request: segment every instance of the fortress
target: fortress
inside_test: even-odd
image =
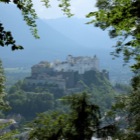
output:
[[[68,55],[67,60],[68,61],[62,62],[57,61],[51,64],[51,66],[54,70],[58,71],[62,71],[66,72],[67,71],[76,71],[80,74],[84,74],[86,71],[93,70],[99,70],[99,61],[97,57],[96,58],[96,54],[94,57],[81,57],[83,56],[75,57],[71,56],[73,55]]]
[[[38,64],[33,66],[32,69],[32,73],[36,73],[36,74],[43,71],[45,72],[45,68],[47,71],[47,68],[53,69],[53,70],[58,72],[63,71],[63,72],[72,71],[76,71],[80,74],[84,74],[87,71],[91,70],[95,70],[99,71],[99,61],[97,57],[96,58],[96,54],[94,57],[81,57],[83,56],[75,57],[71,56],[73,55],[68,55],[68,56],[65,62],[57,61],[57,60],[51,63],[47,62],[48,61],[43,61]]]
[[[83,80],[82,77],[86,72],[91,71],[97,72],[100,73],[99,68],[99,61],[96,55],[92,57],[85,56],[73,57],[72,55],[68,55],[66,61],[57,61],[51,62],[43,61],[36,65],[32,66],[31,71],[31,76],[26,78],[25,79],[26,82],[25,83],[29,85],[33,84],[34,85],[39,84],[43,84],[47,83],[49,84],[53,84],[57,85],[60,89],[71,88],[75,87],[78,85],[77,81]]]

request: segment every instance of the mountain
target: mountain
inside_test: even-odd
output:
[[[103,31],[100,29],[93,26],[93,24],[85,24],[91,20],[92,19],[88,19],[68,18],[58,18],[60,19],[55,20],[57,19],[44,20],[44,22],[45,22],[53,28],[58,31],[64,35],[77,42],[81,45],[87,48],[88,49],[90,48],[96,50],[106,49],[106,50],[111,48],[111,47],[114,42],[109,38],[108,33],[107,31]]]
[[[40,19],[37,21],[40,38],[42,39],[38,40],[34,39],[31,34],[28,27],[26,25],[22,18],[20,11],[16,9],[14,5],[9,5],[1,4],[0,7],[0,14],[1,20],[4,24],[7,30],[11,30],[14,36],[17,41],[17,43],[23,45],[25,49],[22,51],[16,51],[12,52],[9,48],[0,48],[0,55],[4,62],[4,65],[7,67],[29,65],[33,65],[31,64],[36,63],[39,61],[49,59],[47,60],[60,59],[64,59],[68,54],[77,55],[92,55],[97,54],[97,53],[102,55],[107,54],[108,50],[104,47],[99,48],[99,46],[104,46],[102,45],[106,42],[102,42],[103,44],[100,44],[100,42],[98,38],[96,38],[97,34],[101,37],[101,30],[99,34],[98,30],[92,27],[86,29],[86,27],[82,20],[73,18],[71,19],[65,19],[47,20],[45,21]],[[102,48],[104,53],[104,54],[101,54]],[[106,41],[109,43],[109,40]]]
[[[12,52],[9,48],[4,47],[4,48],[0,47],[0,54],[1,58],[4,62],[4,65],[7,67],[24,66],[22,65],[30,66],[42,60],[62,59],[68,54],[80,55],[79,51],[75,51],[73,50],[78,50],[80,47],[82,51],[82,47],[81,45],[65,36],[48,25],[43,21],[39,19],[37,22],[39,31],[39,34],[41,39],[38,40],[34,39],[30,33],[29,28],[27,27],[22,19],[21,13],[12,5],[8,5],[6,6],[4,5],[0,7],[0,14],[1,20],[4,24],[7,30],[11,30],[14,36],[18,43],[24,46],[24,50],[22,51],[16,51]]]
[[[106,69],[110,71],[111,75],[117,74],[117,78],[120,73],[127,76],[126,67],[124,69],[122,66],[123,62],[121,57],[121,59],[112,60],[112,56],[110,56],[110,53],[113,49],[110,47],[115,43],[109,39],[107,32],[103,31],[85,23],[89,21],[88,19],[67,18],[53,19],[44,20],[40,19],[37,20],[38,30],[40,36],[39,40],[35,39],[31,34],[28,26],[26,25],[20,12],[14,5],[10,4],[0,4],[0,12],[1,22],[4,23],[5,29],[12,31],[13,35],[17,41],[17,44],[24,45],[24,50],[15,51],[11,51],[10,47],[0,47],[0,59],[2,59],[4,67],[30,67],[35,64],[41,61],[46,60],[50,61],[58,59],[63,60],[70,54],[74,56],[93,56],[96,54],[100,61],[100,67]],[[123,77],[119,76],[121,80],[121,78]],[[129,73],[128,67],[127,70]]]

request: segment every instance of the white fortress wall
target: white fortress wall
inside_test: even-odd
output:
[[[41,77],[41,79],[47,79],[47,73],[46,73],[48,68],[52,68],[52,70],[57,71],[61,71],[65,72],[70,71],[77,71],[80,73],[78,74],[83,74],[87,71],[91,70],[95,70],[99,71],[99,61],[97,57],[96,56],[96,55],[92,57],[85,56],[85,57],[80,56],[78,57],[74,57],[71,55],[69,55],[66,60],[65,62],[62,62],[58,60],[50,63],[46,61],[47,62],[41,62],[38,64],[33,66],[32,69],[32,74],[36,75],[37,73],[39,77],[38,81]]]
[[[65,62],[54,62],[54,64],[52,64],[52,65],[54,69],[54,70],[59,71],[65,71],[63,72],[70,71],[77,71],[80,73],[78,74],[82,74],[86,71],[93,70],[99,70],[99,61],[97,57],[96,56],[92,57],[80,57],[82,56],[78,57],[74,57],[71,55],[70,54],[67,58],[67,61]]]
[[[76,72],[76,71],[80,74],[84,74],[86,71],[95,70],[99,71],[99,61],[97,57],[96,56],[90,57],[84,57],[80,56],[78,57],[74,57],[71,55],[69,55],[66,60],[67,61],[62,62],[57,60],[58,61],[50,62],[41,62],[38,64],[33,66],[32,69],[32,76],[29,78],[24,79],[26,80],[27,84],[45,84],[46,82],[50,84],[56,84],[61,88],[65,89],[66,85],[65,86],[66,82],[65,79],[63,79],[61,75],[53,76],[51,75],[50,77],[49,73],[57,71],[60,72],[67,72],[72,71]]]

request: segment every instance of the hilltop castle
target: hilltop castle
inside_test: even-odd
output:
[[[44,83],[52,84],[56,84],[59,88],[63,89],[67,88],[71,88],[76,87],[77,83],[78,85],[77,81],[83,80],[81,75],[84,75],[86,72],[91,71],[97,72],[100,73],[99,70],[99,61],[96,55],[92,57],[85,57],[81,56],[77,57],[73,57],[72,55],[68,55],[66,61],[60,62],[62,61],[57,61],[51,62],[43,61],[38,64],[34,65],[31,69],[31,76],[26,78],[25,79],[25,80],[28,85],[32,84],[36,85],[37,84],[46,84]]]
[[[80,74],[84,74],[87,71],[91,70],[95,70],[99,71],[99,61],[97,57],[96,58],[96,54],[94,57],[81,57],[83,56],[75,57],[71,56],[73,55],[68,55],[66,61],[62,62],[61,61],[57,61],[50,63],[46,61],[43,61],[38,64],[33,66],[32,69],[32,73],[36,73],[36,72],[38,73],[44,71],[45,73],[45,69],[49,68],[53,69],[53,70],[58,72],[62,71],[65,72],[69,71],[73,71],[77,72],[76,71]]]
[[[99,70],[99,61],[97,57],[96,58],[96,54],[94,57],[81,57],[83,56],[75,57],[71,56],[73,55],[68,55],[67,60],[68,61],[62,62],[57,61],[51,64],[51,68],[52,66],[54,70],[59,71],[65,71],[63,72],[70,71],[76,71],[80,74],[84,74],[86,71],[93,70]]]

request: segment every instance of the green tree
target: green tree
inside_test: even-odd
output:
[[[140,139],[139,133],[140,131],[140,122],[139,124],[140,111],[139,113],[140,107],[139,103],[140,101],[139,95],[140,77],[140,26],[140,10],[139,12],[140,6],[140,1],[138,0],[98,0],[96,4],[98,11],[94,12],[90,12],[87,16],[88,17],[93,17],[94,19],[90,22],[88,23],[93,23],[95,26],[100,28],[103,30],[109,30],[109,36],[112,38],[116,38],[117,42],[115,46],[115,50],[112,55],[118,56],[122,51],[124,58],[125,62],[127,62],[131,59],[135,60],[135,64],[132,65],[132,69],[135,73],[135,75],[132,79],[132,89],[133,87],[131,94],[128,95],[127,100],[123,100],[124,103],[125,101],[124,107],[127,111],[129,115],[127,116],[127,120],[129,120],[128,131],[126,136],[125,134],[125,139],[131,139],[129,140],[136,139]]]
[[[8,103],[5,99],[6,94],[5,91],[5,87],[4,83],[5,85],[5,80],[4,71],[2,66],[2,62],[0,59],[0,113],[3,113],[1,111],[8,109],[9,107]],[[0,140],[7,140],[12,139],[10,140],[15,140],[17,139],[13,138],[13,135],[16,133],[12,132],[12,131],[5,134],[6,133],[2,133],[3,129],[4,129],[11,124],[9,123],[5,124],[0,124]]]
[[[110,38],[116,38],[117,40],[117,42],[115,46],[114,47],[116,48],[114,53],[113,54],[117,56],[121,53],[119,52],[123,52],[124,60],[127,61],[131,58],[133,58],[136,60],[136,64],[132,66],[134,67],[132,68],[139,69],[140,67],[140,40],[140,31],[139,33],[140,27],[139,21],[140,19],[140,14],[139,10],[140,6],[140,1],[138,0],[98,0],[96,4],[96,6],[98,9],[98,11],[92,12],[91,12],[86,16],[91,18],[93,17],[94,19],[89,22],[90,24],[92,23],[97,27],[101,28],[103,30],[108,30]]]
[[[100,114],[99,107],[96,105],[92,103],[91,104],[90,97],[87,93],[83,92],[83,93],[66,96],[61,100],[65,101],[63,102],[69,105],[71,110],[69,114],[70,118],[69,119],[69,129],[67,129],[66,136],[68,139],[69,140],[73,139],[74,140],[90,140],[93,135],[94,131],[98,130],[99,128],[100,122],[99,124]]]
[[[8,106],[8,104],[5,100],[5,94],[6,96],[5,89],[5,80],[4,71],[2,66],[2,62],[0,59],[0,111],[2,109],[6,109]]]
[[[30,136],[30,140],[36,138],[39,140],[52,140],[56,139],[59,140],[63,139],[68,140],[90,140],[93,135],[93,134],[97,133],[98,127],[99,129],[99,124],[100,114],[99,107],[95,105],[90,102],[88,94],[84,93],[78,93],[80,94],[75,94],[68,96],[63,97],[61,100],[64,104],[69,106],[70,110],[70,111],[66,113],[59,112],[51,112],[49,115],[49,112],[44,114],[39,115],[32,123],[31,125],[32,129]]]
[[[29,140],[35,140],[33,139],[44,140],[61,140],[63,137],[64,139],[63,130],[66,126],[66,124],[68,120],[68,115],[61,112],[53,111],[54,112],[50,111],[48,112],[37,115],[39,116],[35,119],[34,120],[30,125],[31,129],[32,128],[30,133]]]
[[[3,129],[4,130],[12,123],[8,123],[4,124],[1,124],[0,127],[0,140],[19,140],[13,136],[18,132],[14,131],[10,131],[6,133],[3,133]]]

